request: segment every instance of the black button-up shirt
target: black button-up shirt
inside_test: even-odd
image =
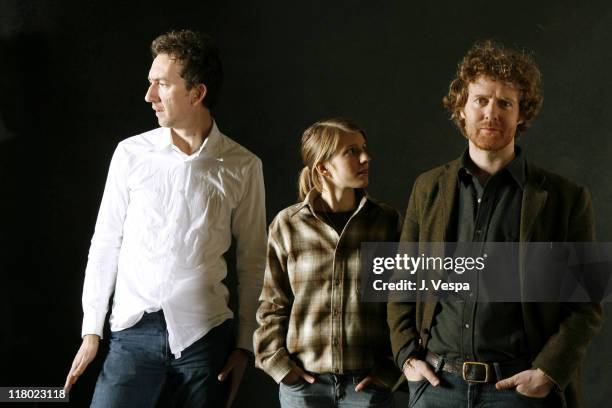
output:
[[[478,302],[478,288],[472,294],[440,302],[431,330],[432,334],[427,349],[451,359],[470,360],[489,362],[501,362],[521,358],[528,353],[520,303],[492,303]],[[483,243],[476,248],[481,254],[486,253],[489,242],[518,242],[519,235],[521,204],[525,178],[525,161],[520,149],[516,147],[516,156],[506,167],[490,177],[483,187],[476,176],[478,169],[465,150],[458,176],[458,197],[456,211],[457,222],[456,237],[458,242]],[[504,266],[512,268],[518,273],[518,264]]]

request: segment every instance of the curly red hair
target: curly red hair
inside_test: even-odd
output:
[[[526,131],[541,109],[543,98],[541,92],[541,74],[533,56],[525,52],[506,47],[490,40],[486,40],[475,44],[467,53],[458,66],[456,77],[450,84],[448,93],[443,99],[443,105],[451,113],[451,118],[463,133],[465,132],[465,124],[460,114],[467,101],[469,83],[474,82],[478,77],[483,76],[495,80],[511,83],[519,89],[520,95],[519,109],[522,121],[517,127],[517,131]]]

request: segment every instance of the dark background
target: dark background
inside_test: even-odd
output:
[[[610,162],[612,155],[612,8],[607,1],[557,2],[433,2],[429,5],[406,1],[390,2],[357,1],[347,2],[172,2],[132,1],[114,4],[107,1],[69,2],[2,0],[0,4],[0,295],[0,386],[61,386],[80,341],[82,282],[89,244],[112,151],[120,140],[157,126],[155,115],[144,100],[150,63],[149,44],[154,37],[167,29],[189,27],[206,31],[217,39],[225,66],[225,84],[215,116],[222,131],[257,154],[264,162],[268,219],[296,200],[296,178],[300,167],[299,138],[303,129],[316,120],[337,115],[353,117],[366,128],[373,157],[370,193],[404,211],[413,180],[422,171],[457,157],[466,144],[440,105],[461,56],[477,39],[492,38],[534,51],[544,76],[544,109],[522,141],[528,158],[591,188],[597,216],[599,239],[612,242],[612,190]],[[612,327],[607,321],[602,332],[593,342],[587,357],[586,396],[589,407],[607,406],[612,394],[609,386],[612,369]],[[276,406],[277,386],[259,370],[249,369],[235,406]],[[74,407],[88,404],[101,361],[100,357],[77,384],[71,396]]]

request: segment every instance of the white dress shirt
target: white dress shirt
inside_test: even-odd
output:
[[[211,131],[198,152],[188,156],[173,146],[170,128],[159,128],[121,141],[113,155],[90,249],[82,297],[84,313],[82,334],[102,334],[109,299],[114,289],[114,300],[110,322],[112,331],[123,330],[136,324],[146,312],[163,310],[167,325],[170,351],[178,358],[183,350],[234,314],[228,307],[229,291],[222,281],[228,273],[223,255],[230,247],[232,234],[236,238],[239,308],[239,325],[237,347],[252,350],[252,334],[256,327],[255,315],[262,284],[266,250],[266,229],[263,176],[261,161],[253,154],[220,132],[214,122]]]

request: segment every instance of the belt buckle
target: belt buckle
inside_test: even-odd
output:
[[[462,371],[462,376],[464,381],[471,383],[485,383],[489,382],[489,365],[485,363],[469,361],[465,361],[463,364]],[[484,366],[485,368],[485,379],[483,380],[479,380],[467,379],[466,376],[468,370],[470,365],[477,366]]]

